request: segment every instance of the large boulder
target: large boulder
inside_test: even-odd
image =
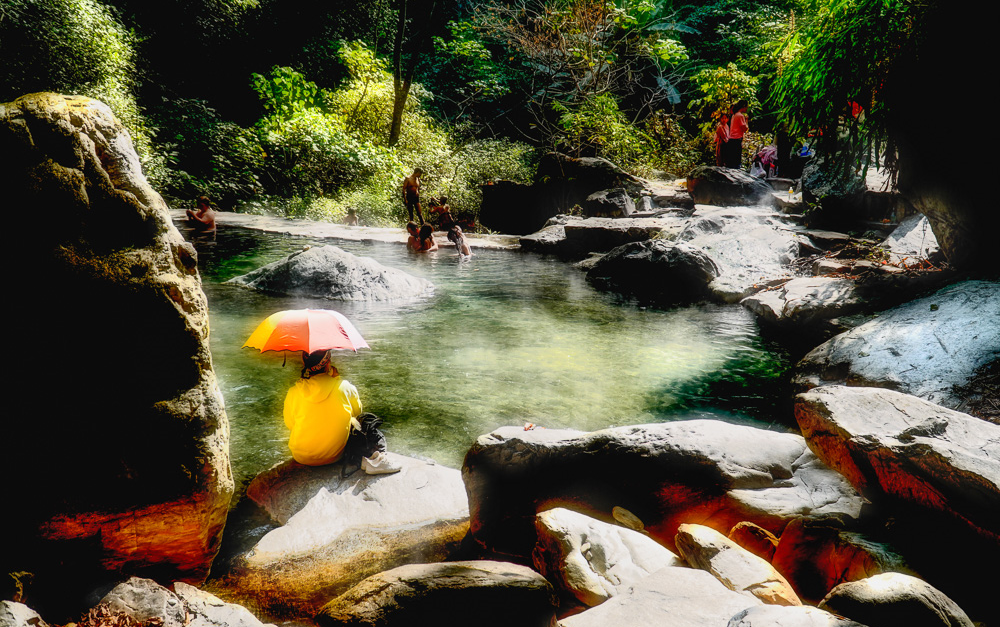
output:
[[[582,257],[591,252],[606,252],[628,243],[642,241],[677,233],[680,229],[680,221],[675,218],[666,217],[648,218],[583,218],[560,215],[550,219],[543,229],[519,239],[521,248],[526,251],[560,255],[564,257],[577,258]]]
[[[841,473],[868,498],[880,501],[890,497],[957,520],[995,546],[1000,542],[1000,481],[1000,426],[891,390],[837,386],[824,386],[796,396],[795,417],[810,447],[829,465]]]
[[[4,600],[0,602],[0,627],[49,627],[48,623],[45,622],[37,612],[22,603]]]
[[[388,267],[369,257],[358,257],[335,246],[327,245],[308,248],[228,281],[233,284],[269,293],[296,296],[305,296],[350,301],[386,301],[414,299],[428,294],[434,286],[425,279],[413,276],[399,269]]]
[[[920,214],[915,214],[904,219],[899,225],[880,245],[890,253],[890,260],[901,265],[916,265],[925,260],[936,260],[940,255],[940,249],[927,217]]]
[[[797,366],[794,383],[800,390],[822,385],[839,384],[891,388],[929,400],[947,407],[956,407],[961,401],[952,388],[967,383],[976,369],[1000,357],[1000,283],[981,281],[965,281],[942,289],[930,296],[918,299],[884,312],[877,318],[835,337],[807,354]]]
[[[861,499],[842,477],[825,466],[808,450],[801,436],[708,420],[695,420],[614,428],[589,433],[551,429],[527,431],[509,426],[479,437],[467,454],[462,472],[469,498],[471,540],[483,549],[524,561],[537,543],[535,519],[538,512],[561,505],[611,523],[616,506],[632,512],[656,540],[671,549],[679,524],[693,521],[727,533],[738,521],[749,520],[778,534],[792,518],[838,516],[853,518],[860,512]]]
[[[609,217],[613,218],[628,217],[635,212],[635,202],[623,187],[595,192],[587,197],[583,206],[584,213],[589,217]]]
[[[619,293],[646,302],[651,302],[662,305],[684,304],[706,299],[709,294],[708,286],[719,274],[718,267],[710,257],[700,250],[689,245],[657,239],[628,244],[615,248],[597,262],[587,273],[587,278],[597,289]]]
[[[836,317],[856,313],[862,309],[863,302],[856,292],[854,280],[847,278],[821,277],[795,278],[773,289],[763,290],[740,301],[742,305],[756,314],[761,321],[775,326],[800,332],[809,332],[824,325]]]
[[[129,624],[119,617],[124,616],[144,625],[160,625],[164,627],[264,627],[262,622],[242,606],[225,602],[214,595],[182,582],[175,582],[173,591],[151,580],[134,577],[113,588],[91,612],[97,619],[92,624]]]
[[[773,280],[790,276],[789,265],[798,255],[799,245],[795,235],[781,217],[772,211],[754,207],[727,207],[699,206],[675,239],[702,250],[711,257],[719,269],[719,275],[708,287],[717,299],[726,302],[736,302]]]
[[[532,553],[532,560],[536,569],[560,590],[567,593],[584,605],[594,606],[625,590],[634,583],[664,567],[685,565],[671,551],[640,531],[607,523],[564,508],[555,508],[538,514],[536,521],[538,543]]]
[[[7,252],[9,268],[31,259],[28,270],[14,274],[8,287],[20,303],[32,303],[50,313],[19,307],[16,326],[21,344],[39,359],[34,367],[14,369],[9,384],[14,393],[5,438],[13,444],[4,452],[8,481],[5,495],[8,534],[1,550],[4,572],[21,570],[36,574],[28,597],[35,609],[75,612],[86,593],[134,573],[193,582],[203,581],[219,546],[233,489],[228,450],[229,425],[209,353],[209,316],[193,249],[173,226],[165,202],[146,182],[128,133],[105,104],[88,98],[40,92],[0,105],[0,176],[11,233],[31,234],[28,255]],[[85,362],[72,367],[63,363],[70,354]]]
[[[729,589],[757,598],[766,604],[789,606],[801,606],[801,602],[789,583],[770,563],[745,549],[716,530],[702,525],[684,524],[679,527],[675,543],[680,554],[690,566],[710,572]]]
[[[570,212],[575,206],[583,206],[590,195],[603,190],[622,188],[632,195],[638,193],[643,187],[642,181],[624,171],[605,159],[590,157],[576,158],[550,151],[540,160],[533,185],[525,185],[502,181],[482,187],[483,195],[479,218],[481,224],[494,231],[522,235],[532,233],[542,228],[548,219],[557,215]]]
[[[672,627],[704,627],[710,625],[725,625],[732,616],[752,607],[762,605],[759,600],[730,590],[710,574],[701,570],[682,567],[666,567],[628,587],[626,591],[593,608],[560,621],[560,627],[607,627],[611,625],[668,625]]]
[[[759,205],[772,206],[774,202],[771,187],[765,182],[741,170],[714,166],[698,166],[690,173],[687,180],[687,189],[696,204],[723,206],[755,206]]]
[[[273,615],[303,617],[313,615],[322,605],[370,575],[405,564],[448,559],[457,553],[468,528],[468,504],[459,471],[397,454],[388,453],[403,469],[392,475],[368,475],[358,470],[346,476],[343,462],[312,468],[288,460],[257,476],[248,487],[247,495],[281,525],[264,535],[249,552],[239,557],[220,583],[235,598],[247,599],[256,607],[264,607]]]
[[[390,627],[406,627],[422,625],[473,625],[485,627],[507,627],[515,624],[530,627],[550,627],[554,624],[557,604],[551,584],[543,577],[526,566],[486,560],[407,565],[373,575],[325,605],[314,619],[322,627],[334,627],[344,625],[364,625]]]
[[[820,608],[860,622],[869,627],[889,627],[899,625],[910,627],[973,627],[974,623],[963,610],[950,598],[929,584],[917,578],[902,573],[886,573],[858,581],[845,583],[838,586],[820,603]]]

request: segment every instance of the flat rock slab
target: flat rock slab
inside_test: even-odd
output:
[[[604,218],[598,217],[586,218],[561,215],[553,218],[538,232],[519,238],[520,245],[525,251],[553,254],[569,257],[581,257],[590,252],[606,252],[616,247],[632,242],[648,240],[652,238],[675,234],[681,230],[683,220],[677,217],[668,215],[650,218]]]
[[[800,436],[709,420],[695,420],[614,428],[587,433],[567,430],[531,430],[507,427],[479,437],[466,456],[462,472],[469,496],[471,538],[484,549],[526,558],[536,544],[535,515],[556,506],[569,507],[610,523],[616,505],[634,514],[654,538],[671,549],[679,525],[686,522],[705,524],[725,533],[740,521],[748,520],[778,534],[789,521],[800,516],[857,518],[863,501],[845,479],[818,460]]]
[[[425,279],[413,276],[399,269],[386,266],[370,257],[358,257],[335,246],[329,245],[318,247],[310,247],[226,282],[267,293],[297,296],[306,296],[348,301],[385,301],[410,300],[428,295],[434,286]]]
[[[626,592],[612,598],[598,606],[560,621],[560,627],[608,627],[612,625],[668,625],[672,627],[705,627],[711,625],[726,625],[731,617],[751,607],[762,605],[759,600],[729,590],[713,576],[702,570],[679,567],[667,567],[630,586]]]
[[[898,573],[886,573],[859,581],[838,585],[820,604],[820,608],[836,613],[870,626],[893,625],[905,625],[915,627],[974,627],[974,623],[954,601],[929,584],[914,577]]]
[[[544,577],[527,567],[510,563],[490,561],[461,561],[435,564],[414,564],[400,567],[371,576],[324,606],[315,620],[322,627],[333,627],[343,625],[365,625],[389,627],[407,627],[425,625],[473,625],[485,627],[506,627],[514,625],[529,627],[550,627],[555,621],[557,602],[551,586]]]
[[[846,278],[818,277],[792,279],[778,288],[759,292],[742,300],[741,304],[752,311],[762,320],[775,325],[797,328],[805,328],[839,316],[853,314],[861,309],[863,302],[856,292],[854,281]]]
[[[536,569],[562,591],[567,592],[584,605],[595,606],[624,591],[633,583],[664,567],[685,565],[676,555],[647,535],[638,531],[604,522],[565,508],[556,508],[539,514],[535,522],[539,540],[532,554],[532,560]]]
[[[796,396],[795,414],[799,425],[813,450],[873,500],[887,496],[953,517],[994,543],[1000,542],[1000,443],[1000,426],[945,408],[915,397],[889,390],[840,386],[824,386]]]
[[[953,392],[953,386],[966,384],[976,369],[1000,357],[1000,283],[984,281],[965,281],[942,289],[930,296],[918,299],[882,313],[879,317],[833,338],[812,351],[798,364],[793,383],[801,390],[823,385],[841,384],[890,388],[929,400],[947,407],[957,407],[962,400]]]
[[[788,582],[770,563],[745,549],[715,530],[701,525],[685,524],[680,526],[675,542],[677,549],[690,566],[704,570],[712,574],[729,589],[758,599],[767,604],[789,606],[799,606],[801,602]]]
[[[248,553],[240,558],[222,584],[240,598],[247,597],[278,615],[312,616],[322,605],[369,575],[405,564],[452,557],[468,530],[468,505],[464,487],[458,470],[390,453],[389,458],[403,467],[400,473],[370,476],[359,470],[342,478],[342,463],[310,468],[289,460],[259,475],[249,486],[246,494],[283,526],[269,532]]]

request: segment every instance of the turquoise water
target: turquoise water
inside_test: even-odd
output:
[[[288,457],[281,410],[284,393],[297,379],[301,362],[293,353],[282,367],[283,355],[240,348],[257,324],[274,311],[307,307],[336,309],[351,318],[372,349],[336,354],[335,362],[344,376],[358,387],[366,410],[382,416],[390,450],[458,467],[474,438],[500,426],[532,422],[540,426],[588,430],[701,415],[754,424],[775,423],[777,389],[787,366],[787,357],[760,339],[753,316],[737,305],[703,305],[666,310],[644,308],[590,288],[582,272],[559,259],[511,251],[479,251],[471,260],[459,261],[451,248],[431,255],[413,255],[397,244],[335,242],[341,248],[428,279],[436,285],[431,297],[402,305],[356,303],[263,295],[221,282],[282,257],[304,246],[332,243],[228,228],[220,231],[215,244],[197,245],[211,314],[211,349],[231,422],[231,451],[238,483]]]

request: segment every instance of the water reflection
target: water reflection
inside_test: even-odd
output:
[[[293,354],[282,368],[282,355],[239,348],[262,318],[278,310],[308,307],[336,309],[351,318],[372,348],[336,358],[337,367],[358,387],[366,409],[383,417],[391,449],[458,467],[473,438],[500,426],[530,421],[542,426],[592,430],[610,426],[667,420],[696,411],[735,421],[770,420],[775,385],[788,363],[759,339],[753,317],[739,306],[703,305],[664,311],[639,307],[591,289],[580,272],[556,259],[502,251],[482,251],[463,263],[448,249],[433,256],[408,255],[401,245],[340,242],[338,246],[433,281],[434,296],[401,306],[381,303],[352,303],[264,295],[221,283],[310,244],[326,243],[227,228],[200,257],[210,307],[213,357],[231,420],[233,465],[240,481],[287,457],[281,411],[284,393],[297,377],[301,361]]]

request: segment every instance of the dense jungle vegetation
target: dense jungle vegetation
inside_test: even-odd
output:
[[[892,149],[893,96],[900,64],[912,61],[926,23],[934,19],[937,4],[919,0],[332,0],[321,4],[267,0],[0,0],[0,103],[41,90],[89,95],[108,103],[131,132],[149,178],[165,197],[184,206],[203,193],[221,207],[338,220],[353,206],[367,225],[401,224],[405,214],[398,189],[401,179],[419,165],[425,172],[425,196],[446,195],[459,211],[477,212],[482,184],[500,178],[529,182],[539,153],[553,148],[573,155],[602,156],[640,175],[684,176],[694,164],[711,162],[713,130],[719,113],[742,98],[750,103],[751,134],[744,142],[747,163],[753,150],[776,141],[785,149],[812,133],[857,164]]]

